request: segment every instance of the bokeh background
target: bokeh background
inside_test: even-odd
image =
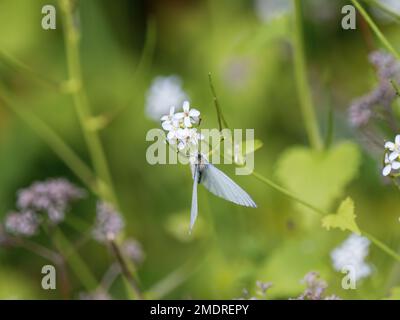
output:
[[[400,284],[400,273],[393,259],[372,246],[367,260],[374,268],[372,275],[358,283],[357,290],[343,290],[340,284],[343,275],[332,268],[330,252],[346,238],[347,233],[322,229],[318,220],[308,219],[300,207],[250,176],[238,176],[234,179],[248,191],[259,206],[254,210],[242,208],[217,198],[201,188],[199,192],[199,218],[193,236],[187,235],[192,185],[189,168],[181,165],[148,165],[145,155],[149,142],[145,141],[147,131],[160,125],[146,116],[146,96],[154,77],[174,75],[179,77],[192,105],[201,111],[205,129],[218,127],[208,80],[208,73],[212,72],[219,100],[230,125],[236,128],[255,128],[255,136],[265,144],[255,154],[255,171],[279,181],[280,159],[290,147],[308,144],[295,87],[292,53],[293,16],[290,8],[276,15],[275,1],[237,0],[202,1],[198,0],[81,0],[79,4],[79,27],[81,31],[81,55],[85,84],[93,113],[107,119],[100,132],[126,222],[126,234],[140,241],[146,258],[137,270],[143,290],[156,291],[161,298],[233,299],[241,296],[243,287],[254,293],[256,280],[271,281],[274,285],[267,294],[270,299],[297,297],[305,287],[299,282],[308,271],[318,271],[329,284],[328,292],[344,298],[366,299],[386,297],[391,288]],[[333,145],[349,140],[357,154],[351,179],[340,188],[340,194],[326,201],[326,210],[334,210],[345,195],[350,195],[356,203],[358,223],[396,250],[400,247],[399,191],[380,177],[380,156],[372,154],[362,145],[348,123],[348,108],[352,100],[368,91],[376,82],[375,73],[368,61],[368,53],[380,46],[358,20],[356,30],[342,30],[340,9],[347,1],[303,0],[304,23],[308,73],[321,131],[326,134],[329,110],[333,109],[334,119]],[[61,15],[57,13],[57,30],[41,29],[41,7],[46,4],[59,5],[55,0],[0,0],[0,51],[28,65],[36,74],[62,82],[68,78]],[[0,219],[15,208],[16,192],[34,181],[54,177],[65,177],[80,186],[81,182],[43,141],[18,116],[0,104]],[[28,72],[2,59],[0,63],[0,80],[15,104],[43,119],[86,161],[90,162],[71,96],[61,91],[44,85]],[[0,248],[0,298],[23,298],[50,299],[61,298],[58,291],[45,291],[40,288],[41,268],[46,261],[21,248],[4,249]],[[96,276],[100,278],[113,260],[106,248],[89,240],[78,250]],[[92,196],[74,205],[69,215],[76,215],[90,224],[94,220],[96,197]],[[377,14],[377,23],[393,43],[400,43],[399,25]],[[109,292],[116,298],[126,298],[123,286],[118,279]],[[77,278],[72,275],[75,299],[84,289]],[[346,171],[347,158],[340,158],[335,167],[336,172]],[[66,225],[61,227],[71,240],[78,239],[79,235]],[[221,166],[230,176],[234,174],[232,166]],[[45,236],[39,234],[38,241],[46,242]]]

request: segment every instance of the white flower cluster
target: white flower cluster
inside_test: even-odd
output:
[[[168,143],[172,145],[176,145],[180,151],[191,151],[193,147],[197,148],[199,141],[203,139],[203,137],[194,126],[198,125],[200,122],[200,112],[196,109],[190,109],[190,105],[188,101],[183,102],[182,112],[175,113],[175,107],[171,107],[168,115],[161,117],[162,124],[162,128],[167,131],[167,139]]]
[[[400,135],[396,135],[395,140],[394,142],[388,141],[385,144],[385,150],[384,167],[382,171],[382,175],[384,176],[388,176],[392,171],[392,170],[396,170],[400,169]]]
[[[371,266],[364,261],[368,255],[370,242],[367,238],[354,234],[352,234],[338,247],[334,249],[331,253],[332,262],[335,269],[336,270],[341,272],[344,269],[353,268],[355,275],[355,281],[366,277],[371,274],[372,270]]]
[[[151,85],[147,93],[146,100],[146,113],[148,117],[156,121],[160,120],[160,117],[167,113],[170,107],[170,106],[183,104],[182,103],[189,98],[182,88],[182,81],[178,76],[172,75],[170,76],[158,76],[153,80]]]

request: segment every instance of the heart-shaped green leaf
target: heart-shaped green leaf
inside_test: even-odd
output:
[[[276,174],[278,178],[286,188],[290,190],[303,200],[312,204],[317,207],[327,211],[334,201],[342,195],[346,186],[357,174],[360,162],[360,153],[358,147],[354,144],[350,142],[344,142],[324,151],[317,151],[304,147],[293,147],[286,151],[278,161]],[[302,210],[308,210],[303,207]]]
[[[360,235],[361,234],[360,230],[357,225],[355,220],[356,216],[354,212],[354,201],[350,198],[346,198],[340,205],[338,209],[336,214],[332,214],[324,217],[322,220],[322,226],[328,230],[331,228],[338,228],[344,231],[347,230],[356,233]]]

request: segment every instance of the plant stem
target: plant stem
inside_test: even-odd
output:
[[[251,174],[267,185],[286,196],[295,201],[311,209],[317,213],[321,215],[327,215],[328,213],[318,208],[299,198],[289,191],[275,183],[269,179],[255,172]],[[370,234],[364,231],[360,232],[371,241],[378,247],[386,253],[395,259],[395,260],[400,261],[400,255],[386,245],[382,242]]]
[[[101,289],[105,291],[109,291],[109,290],[117,277],[120,273],[121,269],[118,263],[117,262],[113,262],[115,263],[112,263],[103,276],[100,284],[99,289]]]
[[[35,242],[30,241],[25,239],[13,238],[11,240],[11,244],[22,247],[45,259],[46,259],[56,264],[60,261],[60,257],[58,253],[47,248]]]
[[[382,45],[398,59],[400,59],[400,53],[394,48],[375,23],[364,8],[361,5],[358,0],[351,0],[351,1],[366,21],[382,44]]]
[[[62,295],[65,300],[68,300],[70,296],[70,292],[71,288],[70,287],[70,283],[69,279],[67,266],[66,264],[66,260],[60,254],[61,260],[60,258],[60,262],[58,265],[60,273],[61,287],[61,291]]]
[[[297,90],[302,114],[309,141],[312,147],[318,150],[322,150],[323,146],[313,105],[311,91],[307,78],[307,71],[304,47],[302,19],[301,0],[293,0],[295,11],[295,21],[294,44],[294,68]]]
[[[34,70],[16,58],[13,57],[4,51],[5,50],[0,49],[0,61],[7,65],[11,68],[24,74],[29,76],[33,79],[36,80],[52,89],[61,90],[61,83],[52,79],[48,78],[42,74]]]
[[[229,127],[224,117],[220,107],[219,102],[217,98],[215,89],[212,80],[212,76],[210,72],[208,75],[210,88],[213,96],[213,100],[216,110],[218,119],[219,131],[220,131],[224,128],[222,127],[228,128],[230,128]]]
[[[298,197],[288,190],[281,186],[280,186],[271,180],[263,176],[258,173],[253,171],[252,175],[262,182],[279,192],[289,198],[301,204],[319,214],[323,215],[327,214],[322,210],[321,210],[305,201],[304,201]]]
[[[50,147],[64,162],[74,173],[78,177],[79,177],[86,186],[96,194],[98,190],[95,177],[91,170],[63,140],[43,121],[32,113],[24,111],[22,108],[18,107],[7,98],[4,94],[0,92],[0,102],[2,102],[4,106],[12,110],[19,118],[30,126],[33,131],[35,131],[38,136],[47,143]]]
[[[145,298],[144,297],[134,276],[130,271],[126,263],[118,245],[113,241],[109,241],[112,250],[121,268],[121,270],[123,274],[135,292],[136,295],[139,300],[143,300]]]
[[[111,202],[118,208],[116,196],[113,188],[113,184],[102,145],[98,135],[96,131],[89,128],[88,123],[92,116],[87,96],[83,85],[83,81],[79,49],[79,42],[80,36],[79,31],[75,23],[73,13],[74,15],[73,5],[71,0],[60,0],[60,6],[62,9],[64,20],[64,34],[66,50],[69,78],[69,82],[71,85],[72,94],[76,110],[83,132],[95,170],[99,177],[107,187],[100,190],[104,199]]]
[[[391,181],[398,190],[399,192],[400,190],[400,186],[397,180],[396,181],[397,177],[391,177]]]
[[[89,121],[92,117],[91,111],[86,93],[84,89],[82,72],[79,49],[80,34],[74,20],[74,14],[73,1],[69,0],[59,0],[60,6],[62,8],[64,24],[64,37],[66,50],[69,78],[69,82],[71,85],[73,100],[89,151],[93,165],[99,181],[99,191],[100,195],[103,199],[112,203],[117,210],[119,206],[105,154],[97,131],[90,128]],[[133,281],[129,278],[127,278],[129,282]],[[128,274],[124,273],[125,277]]]
[[[76,251],[58,227],[54,229],[54,241],[57,248],[66,258],[66,260],[69,264],[73,270],[77,278],[79,278],[83,285],[89,292],[93,290],[98,286],[98,282],[91,272],[89,268]]]
[[[378,247],[386,253],[392,257],[396,260],[400,262],[400,255],[390,248],[385,244],[379,240],[377,239],[372,235],[364,231],[362,231],[362,234],[368,238],[370,240]]]

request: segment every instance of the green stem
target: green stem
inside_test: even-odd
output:
[[[62,84],[52,79],[50,79],[36,71],[31,68],[16,58],[13,57],[4,51],[5,50],[0,49],[0,61],[7,65],[11,68],[17,71],[29,76],[34,80],[36,80],[52,89],[60,90]]]
[[[93,290],[98,286],[98,282],[91,272],[89,268],[73,247],[68,240],[58,228],[54,228],[54,239],[57,246],[61,253],[65,256],[66,260],[69,264],[73,270],[77,278],[79,278],[83,285],[89,292]]]
[[[100,190],[104,199],[111,202],[118,208],[116,196],[114,190],[112,181],[102,144],[96,131],[91,129],[88,124],[92,116],[87,96],[83,84],[82,70],[81,66],[79,48],[79,43],[80,35],[74,20],[73,2],[69,0],[60,0],[60,6],[62,9],[64,20],[64,34],[67,58],[69,81],[76,110],[83,132],[95,170],[100,178],[108,187]]]
[[[375,23],[364,8],[361,5],[358,0],[351,0],[351,1],[356,8],[366,21],[382,44],[382,45],[398,59],[400,59],[400,53],[394,48]]]
[[[321,210],[305,201],[301,199],[288,190],[277,184],[271,180],[263,176],[258,173],[253,171],[252,175],[262,182],[289,198],[297,202],[322,215],[323,215],[327,214],[322,210]]]
[[[218,119],[219,131],[220,131],[224,128],[222,127],[228,128],[230,128],[229,127],[225,119],[220,107],[219,102],[217,98],[215,89],[213,84],[212,77],[211,73],[208,74],[210,88],[213,96],[213,100],[216,110]]]
[[[382,11],[391,16],[395,21],[400,22],[400,15],[396,12],[391,9],[383,3],[377,0],[362,0],[365,2],[374,6],[378,8]]]
[[[70,86],[76,110],[85,138],[96,174],[102,183],[99,187],[99,193],[103,199],[112,203],[115,208],[119,210],[119,206],[105,154],[97,131],[90,128],[89,123],[92,116],[87,96],[83,84],[83,80],[79,49],[80,34],[74,20],[73,0],[58,0],[63,13],[64,29],[64,35],[66,51]],[[131,280],[125,272],[124,275],[131,284]]]
[[[144,297],[136,280],[134,274],[132,274],[121,252],[119,247],[114,241],[110,241],[109,243],[119,265],[120,265],[122,273],[125,277],[129,284],[131,286],[139,300],[143,300],[145,298]]]
[[[400,191],[400,186],[396,179],[397,179],[397,177],[393,177],[392,175],[391,180],[392,182],[396,188]]]
[[[267,185],[291,199],[311,209],[317,213],[321,215],[327,215],[328,213],[299,198],[295,195],[286,189],[280,186],[269,179],[253,171],[252,175]],[[400,261],[400,255],[386,245],[382,242],[370,234],[364,231],[360,232],[379,248],[387,254],[395,259],[395,260]]]
[[[361,233],[370,240],[378,247],[386,253],[392,257],[396,260],[400,262],[400,255],[390,248],[385,244],[379,240],[377,239],[372,235],[364,231],[361,232]]]
[[[312,100],[311,90],[308,82],[306,69],[307,71],[304,47],[302,19],[301,0],[293,0],[295,11],[295,21],[294,44],[294,69],[297,89],[301,110],[307,133],[311,146],[318,150],[322,150],[323,146],[313,105]]]
[[[3,102],[3,105],[13,111],[19,118],[30,126],[33,131],[35,131],[38,136],[47,143],[50,147],[64,162],[84,184],[95,193],[97,192],[96,179],[90,168],[86,165],[68,145],[44,122],[40,118],[36,117],[33,113],[24,111],[22,108],[18,107],[7,98],[4,94],[0,92],[0,102]]]

